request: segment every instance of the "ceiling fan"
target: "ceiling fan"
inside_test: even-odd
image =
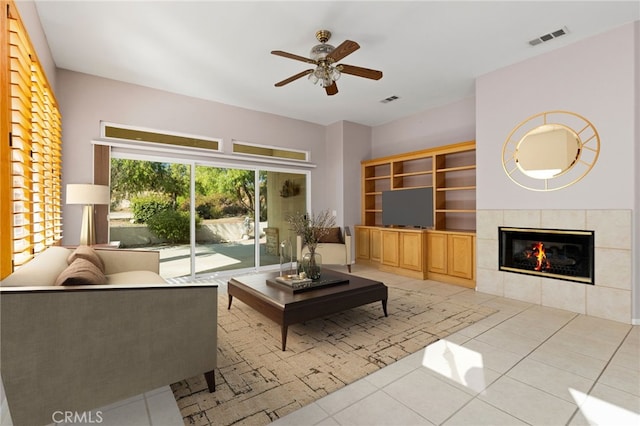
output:
[[[347,40],[335,47],[327,43],[331,36],[331,32],[327,30],[320,30],[316,32],[316,38],[320,43],[312,48],[310,54],[310,58],[301,56],[278,50],[271,51],[272,54],[316,65],[316,69],[308,69],[292,76],[275,84],[276,87],[281,87],[298,79],[304,76],[308,76],[308,79],[315,84],[319,82],[321,87],[324,87],[327,95],[334,95],[339,92],[336,83],[342,73],[358,76],[375,80],[379,80],[384,74],[380,71],[344,64],[335,64],[339,61],[361,47],[355,41]]]

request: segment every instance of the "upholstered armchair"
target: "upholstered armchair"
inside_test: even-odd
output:
[[[321,240],[317,247],[316,252],[322,256],[322,265],[346,265],[350,273],[351,271],[352,257],[351,253],[352,239],[349,227],[344,227],[344,232],[338,227],[331,229],[331,232]],[[297,252],[297,258],[299,262],[303,255],[308,252],[307,247],[302,247],[302,240],[301,236],[297,236],[296,242]]]

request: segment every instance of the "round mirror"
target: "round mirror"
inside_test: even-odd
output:
[[[558,110],[553,110],[540,113],[532,116],[522,122],[511,131],[503,145],[502,158],[503,169],[509,178],[518,185],[533,191],[550,191],[565,188],[581,180],[595,165],[600,152],[600,140],[597,130],[587,119],[576,113]]]
[[[514,155],[517,166],[526,175],[535,179],[549,179],[557,176],[567,171],[574,166],[580,155],[580,140],[578,136],[572,129],[560,124],[544,124],[529,131],[521,138],[516,147],[516,151]]]

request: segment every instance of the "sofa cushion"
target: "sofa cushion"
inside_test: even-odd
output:
[[[155,272],[143,270],[137,270],[135,271],[131,271],[115,273],[106,276],[107,284],[112,285],[143,284],[167,284],[163,278]]]
[[[98,285],[107,283],[106,277],[99,268],[95,264],[88,260],[83,258],[76,258],[58,277],[55,285],[83,285],[94,284]]]
[[[50,286],[55,284],[57,278],[68,266],[67,259],[72,250],[58,246],[53,246],[38,254],[31,260],[27,263],[19,267],[11,274],[2,281],[0,285],[9,287],[18,286]]]
[[[342,238],[342,234],[341,229],[340,227],[334,227],[329,229],[329,233],[321,238],[319,240],[320,243],[332,243],[343,244],[344,242]]]
[[[105,265],[103,261],[98,254],[94,249],[86,245],[82,245],[77,247],[69,257],[68,256],[67,262],[70,266],[76,259],[80,258],[85,259],[89,261],[99,268],[104,275],[105,269]]]

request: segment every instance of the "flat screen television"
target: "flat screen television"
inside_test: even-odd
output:
[[[382,191],[382,224],[385,226],[398,226],[422,228],[432,228],[434,220],[433,217],[434,212],[433,207],[433,188],[429,187],[397,190]]]

